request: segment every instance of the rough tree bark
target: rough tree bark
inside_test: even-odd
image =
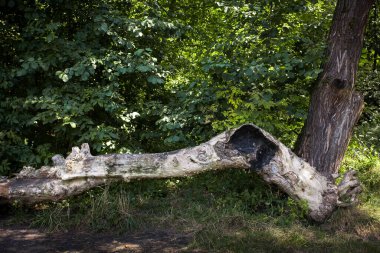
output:
[[[328,39],[327,58],[322,72],[312,95],[308,116],[306,123],[298,141],[295,153],[303,158],[325,176],[332,179],[332,175],[337,173],[352,134],[354,126],[358,120],[364,105],[362,96],[354,90],[355,78],[361,54],[364,32],[368,17],[369,11],[375,0],[338,0],[333,19]]]
[[[38,170],[27,166],[14,178],[0,182],[0,197],[9,202],[15,200],[30,204],[48,200],[59,200],[85,191],[98,185],[119,180],[128,181],[134,179],[179,177],[191,175],[208,170],[213,170],[231,168],[252,170],[260,175],[267,182],[277,186],[296,200],[305,201],[308,205],[310,218],[322,223],[333,211],[339,203],[338,198],[352,193],[352,185],[356,185],[349,177],[338,187],[268,133],[252,124],[247,124],[233,130],[227,131],[198,146],[171,152],[151,154],[117,154],[92,156],[87,144],[82,145],[81,149],[74,147],[71,154],[65,159],[60,154],[53,157],[53,167],[45,166]]]

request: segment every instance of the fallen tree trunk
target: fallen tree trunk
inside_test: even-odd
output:
[[[332,213],[339,204],[339,193],[346,198],[354,196],[360,191],[357,180],[355,182],[354,173],[348,173],[339,187],[321,174],[268,133],[252,124],[248,124],[235,129],[221,133],[209,141],[198,146],[171,152],[151,154],[116,154],[92,156],[88,144],[83,144],[81,148],[74,147],[71,154],[65,159],[59,155],[53,156],[53,167],[45,166],[37,170],[31,167],[25,167],[15,178],[3,180],[0,184],[0,196],[7,201],[16,200],[30,204],[48,200],[57,200],[81,193],[98,185],[119,180],[129,181],[133,179],[180,177],[191,175],[205,171],[231,168],[252,170],[262,176],[265,181],[275,185],[295,199],[307,203],[310,217],[315,221],[322,222]]]

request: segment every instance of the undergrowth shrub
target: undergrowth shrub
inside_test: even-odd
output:
[[[364,201],[368,201],[372,199],[380,199],[380,160],[378,151],[372,147],[368,147],[363,143],[355,139],[351,144],[347,152],[341,167],[341,174],[350,169],[358,170],[358,175],[364,190],[361,196]]]
[[[357,170],[362,183],[370,190],[379,189],[380,185],[380,161],[379,154],[376,150],[371,147],[367,147],[361,144],[356,140],[350,147],[346,154],[345,158],[342,165],[342,173],[349,169],[353,169]]]

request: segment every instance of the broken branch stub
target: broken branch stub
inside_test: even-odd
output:
[[[14,178],[0,182],[0,196],[9,201],[18,200],[29,204],[47,200],[59,200],[85,191],[98,185],[119,180],[128,181],[135,179],[181,177],[195,174],[210,170],[215,170],[231,168],[242,169],[248,169],[257,173],[267,182],[275,185],[295,199],[307,203],[310,217],[316,221],[322,222],[331,215],[338,202],[338,187],[319,173],[305,161],[298,157],[285,146],[268,133],[253,124],[246,124],[238,128],[221,133],[209,141],[195,147],[183,149],[171,152],[148,154],[115,154],[92,156],[88,144],[83,144],[81,148],[74,147],[70,155],[65,159],[59,155],[53,156],[53,167],[45,166],[37,170],[27,166]]]

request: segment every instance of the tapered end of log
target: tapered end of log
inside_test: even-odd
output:
[[[4,197],[3,198],[9,195],[9,187],[7,182],[4,182],[0,183],[0,197]]]
[[[1,180],[0,178],[0,205],[8,204],[9,202],[8,195],[9,197],[9,189],[8,180],[6,178],[2,178]]]

